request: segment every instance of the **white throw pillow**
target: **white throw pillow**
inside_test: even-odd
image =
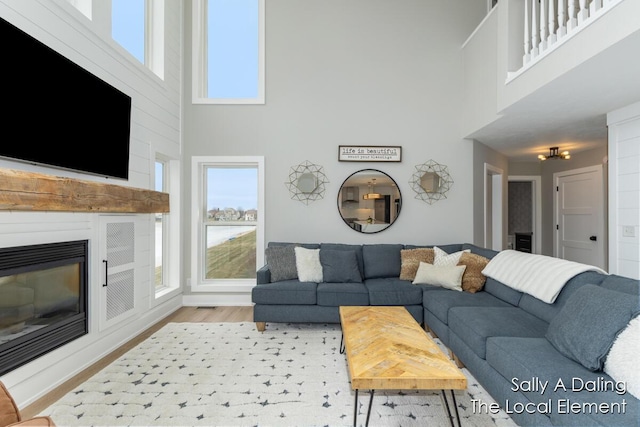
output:
[[[637,367],[640,366],[640,316],[635,316],[616,338],[605,360],[604,371],[616,381],[625,383],[627,392],[640,400],[640,369]]]
[[[428,284],[458,291],[462,291],[462,278],[466,267],[465,265],[457,266],[437,266],[424,262],[420,262],[413,284]]]
[[[301,282],[314,282],[318,283],[323,282],[323,271],[319,254],[321,249],[309,249],[301,247],[295,247],[296,266],[299,280]]]
[[[458,263],[463,253],[469,253],[471,249],[468,249],[450,254],[439,248],[434,246],[434,261],[433,265],[438,266],[456,266]]]

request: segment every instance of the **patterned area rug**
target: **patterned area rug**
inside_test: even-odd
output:
[[[350,388],[346,356],[339,352],[341,333],[339,325],[269,324],[264,334],[256,331],[254,323],[170,323],[44,411],[60,426],[290,426],[349,426],[353,424],[355,394]],[[377,391],[374,398],[370,426],[449,426],[440,393],[428,391]],[[494,402],[470,374],[465,370],[468,380],[467,392],[455,392],[463,426],[516,426],[506,414],[489,415],[472,413],[471,399]],[[368,391],[361,391],[358,406],[358,424],[364,425],[369,398]]]

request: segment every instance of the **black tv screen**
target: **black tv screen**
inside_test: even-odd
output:
[[[131,102],[130,97],[6,21],[0,18],[0,39],[2,43],[0,79],[3,109],[2,120],[4,137],[0,143],[0,156],[27,162],[80,171],[107,177],[128,179]]]

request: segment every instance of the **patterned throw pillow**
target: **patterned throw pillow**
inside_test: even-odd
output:
[[[433,264],[437,266],[454,266],[458,265],[458,263],[463,253],[470,253],[470,249],[468,249],[450,254],[441,249],[437,247],[434,247],[434,251],[435,255]]]
[[[487,278],[482,274],[482,270],[485,268],[489,261],[489,259],[480,255],[469,253],[463,253],[457,265],[465,265],[466,269],[462,279],[462,289],[470,293],[475,293],[479,291],[483,288]]]
[[[276,246],[268,247],[265,251],[266,260],[270,273],[270,282],[276,282],[286,280],[290,280],[298,278],[294,248],[294,245],[287,245],[285,246]]]
[[[400,279],[405,280],[414,281],[420,262],[423,262],[433,264],[434,260],[434,248],[417,248],[415,249],[407,249],[401,250],[401,268]]]

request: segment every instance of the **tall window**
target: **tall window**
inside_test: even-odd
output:
[[[150,69],[162,79],[164,75],[164,0],[111,0],[111,24],[112,38],[124,48],[141,63]]]
[[[193,92],[194,102],[199,103],[232,104],[264,104],[264,42],[265,0],[193,0],[193,23],[194,61]]]
[[[128,51],[143,64],[145,64],[145,0],[112,0],[112,37],[116,41]]]
[[[256,270],[264,263],[263,254],[264,236],[263,226],[263,158],[243,157],[232,158],[194,158],[194,183],[200,195],[194,203],[194,207],[198,212],[197,236],[193,238],[197,256],[193,258],[200,260],[195,267],[196,283],[192,283],[192,290],[213,285],[234,286],[255,284]]]

